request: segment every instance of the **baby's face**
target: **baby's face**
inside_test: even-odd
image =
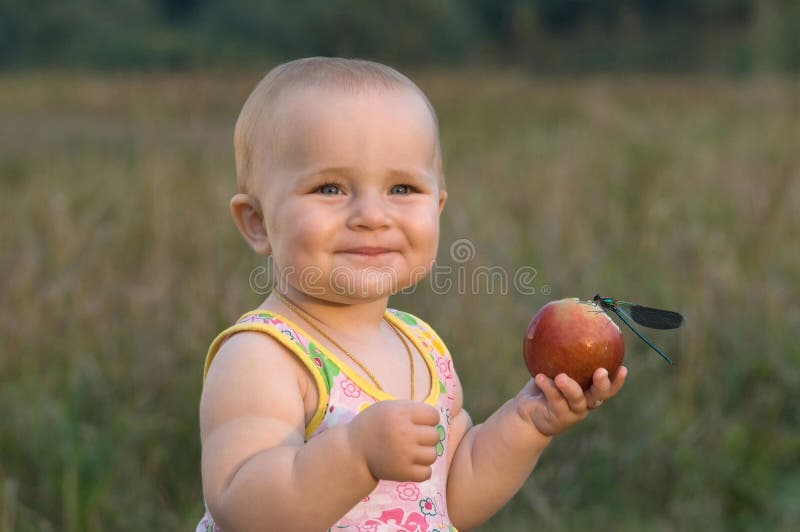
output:
[[[439,233],[439,216],[447,196],[440,184],[437,142],[433,119],[424,101],[411,89],[400,88],[391,90],[367,90],[352,94],[332,90],[306,89],[282,98],[277,119],[282,131],[274,141],[263,173],[264,185],[261,197],[267,230],[277,270],[293,287],[313,296],[332,301],[349,302],[380,299],[414,284],[428,274],[436,255]]]

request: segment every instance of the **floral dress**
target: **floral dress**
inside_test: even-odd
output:
[[[446,347],[430,326],[415,316],[398,310],[387,309],[385,317],[412,342],[425,361],[430,378],[430,392],[425,402],[439,409],[440,419],[438,426],[440,441],[436,448],[438,456],[432,467],[432,478],[420,483],[381,480],[373,491],[328,530],[335,532],[455,532],[447,513],[446,490],[448,454],[452,450],[448,448],[450,417],[456,383],[452,360]],[[392,396],[376,388],[299,327],[284,317],[264,310],[255,310],[245,314],[231,327],[220,333],[212,343],[207,356],[204,370],[205,374],[221,344],[233,334],[243,331],[258,331],[269,335],[281,342],[310,370],[319,392],[319,402],[315,413],[306,428],[305,437],[307,441],[331,427],[348,422],[360,412],[378,401],[395,399]],[[196,532],[221,532],[207,509],[205,515],[196,528]]]

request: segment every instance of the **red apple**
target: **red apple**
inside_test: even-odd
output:
[[[550,302],[538,311],[528,326],[524,344],[524,358],[527,367],[532,376],[542,373],[553,379],[560,373],[565,373],[580,384],[584,390],[591,386],[594,371],[599,368],[606,368],[610,376],[614,375],[623,361],[624,351],[624,341],[620,329],[608,315],[592,302],[581,301],[577,298],[569,298]]]

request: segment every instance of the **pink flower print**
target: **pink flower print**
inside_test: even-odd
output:
[[[442,357],[437,357],[435,362],[440,374],[444,380],[448,380],[453,378],[452,365],[452,360],[448,358]]]
[[[318,367],[321,368],[323,367],[323,363],[320,357],[314,357],[313,360],[314,364]]]
[[[427,521],[424,516],[419,513],[413,512],[407,516],[406,520],[401,525],[410,532],[428,532],[429,528]]]
[[[342,524],[351,526],[356,523],[363,523],[380,513],[380,508],[392,507],[396,502],[396,497],[388,493],[374,492],[351,509],[341,520]]]
[[[359,532],[375,532],[387,530],[402,532],[428,532],[429,528],[425,518],[421,513],[413,512],[406,517],[402,508],[395,508],[395,509],[384,511],[377,520],[373,519],[366,522],[358,528]],[[382,525],[393,525],[390,527],[380,526]]]
[[[431,498],[427,497],[419,501],[419,507],[422,514],[432,516],[437,515],[437,509],[435,504]]]
[[[417,500],[420,494],[420,490],[416,484],[410,482],[406,482],[408,483],[399,484],[396,489],[398,495],[400,499],[408,501],[412,501]]]
[[[340,382],[340,386],[342,390],[345,395],[352,398],[356,398],[360,397],[361,393],[360,389],[349,379],[345,379]]]

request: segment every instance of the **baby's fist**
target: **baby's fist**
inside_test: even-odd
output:
[[[380,401],[365,409],[348,424],[350,438],[354,448],[360,450],[372,475],[377,479],[419,482],[426,480],[431,477],[431,466],[437,458],[436,446],[439,442],[439,433],[436,427],[440,421],[439,412],[433,407],[424,403],[402,400]]]

